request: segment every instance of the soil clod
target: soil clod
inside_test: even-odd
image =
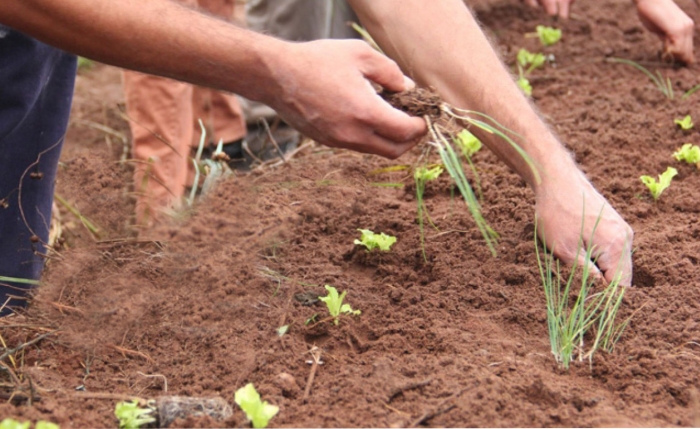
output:
[[[382,92],[380,95],[390,104],[394,107],[412,116],[423,117],[427,115],[434,122],[441,118],[442,112],[441,108],[442,102],[441,98],[434,92],[425,88],[414,88],[414,89],[399,93],[387,92]]]

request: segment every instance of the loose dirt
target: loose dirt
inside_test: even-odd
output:
[[[481,178],[484,217],[500,235],[497,257],[492,257],[462,202],[456,197],[446,176],[428,184],[425,201],[438,230],[426,229],[427,262],[422,259],[411,175],[404,171],[373,173],[378,169],[416,161],[420,148],[397,161],[317,147],[280,167],[233,177],[200,201],[193,210],[159,231],[162,241],[129,241],[130,165],[121,161],[126,123],[119,117],[119,72],[100,66],[80,76],[73,119],[58,180],[58,192],[104,230],[97,243],[74,217],[63,212],[67,247],[51,261],[36,300],[25,316],[0,321],[0,335],[10,349],[49,332],[58,331],[3,362],[14,368],[33,403],[0,404],[0,417],[52,420],[64,427],[115,427],[114,406],[120,397],[219,396],[232,403],[235,390],[252,381],[265,400],[281,407],[273,426],[700,426],[699,378],[700,338],[700,226],[698,222],[700,170],[673,160],[671,153],[685,142],[700,144],[698,131],[683,133],[672,119],[698,113],[699,93],[684,100],[667,100],[637,69],[604,61],[611,56],[633,59],[669,77],[678,95],[699,83],[697,66],[677,68],[658,62],[659,41],[641,27],[632,4],[625,0],[598,0],[576,3],[573,19],[554,23],[565,31],[562,42],[545,50],[556,62],[532,73],[533,99],[597,187],[635,229],[634,284],[625,297],[623,314],[637,313],[612,354],[598,353],[592,365],[576,362],[568,372],[559,369],[549,349],[544,302],[533,244],[533,194],[523,181],[485,149],[473,157]],[[538,12],[512,1],[479,8],[479,17],[510,66],[519,48],[540,51],[537,40],[523,37],[541,23],[552,23]],[[293,296],[310,290],[322,294],[325,283],[348,292],[346,300],[363,315],[342,318],[340,324],[304,325],[311,316],[327,317],[321,303],[301,302]],[[368,253],[352,244],[362,227],[399,237],[391,253]],[[658,174],[672,164],[680,173],[658,202],[652,201],[638,176]],[[176,420],[177,426],[247,426],[238,409],[223,423],[205,417]],[[301,401],[311,367],[313,345],[323,350],[307,402]],[[678,3],[698,20],[698,12],[691,0]],[[276,329],[289,324],[289,332],[280,338]],[[117,134],[94,127],[92,123],[108,126]],[[1,371],[0,383],[12,384]]]

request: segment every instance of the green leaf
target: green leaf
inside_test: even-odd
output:
[[[520,88],[527,96],[531,96],[532,92],[532,87],[529,81],[526,77],[522,76],[520,76],[516,83]]]
[[[40,420],[36,422],[35,427],[34,429],[60,429],[60,426],[54,423],[46,421]]]
[[[697,145],[693,145],[690,143],[686,143],[673,154],[674,158],[679,161],[683,161],[690,164],[696,164],[700,163],[700,149]]]
[[[6,418],[0,422],[0,429],[29,429],[31,422],[29,421],[24,422],[20,422],[16,420],[8,418]]]
[[[358,229],[362,234],[361,239],[359,240],[355,239],[353,244],[365,246],[369,252],[370,251],[378,247],[381,251],[390,251],[391,246],[396,242],[396,237],[388,235],[384,233],[376,234],[370,230],[362,229]]]
[[[420,180],[424,182],[431,181],[436,179],[442,174],[443,170],[442,166],[438,165],[433,168],[419,167],[414,171],[414,177],[416,180]]]
[[[659,175],[659,181],[657,182],[653,177],[644,175],[639,178],[648,188],[654,200],[658,200],[663,191],[670,186],[673,177],[675,177],[678,173],[676,169],[672,167],[668,167],[666,171]]]
[[[348,291],[344,291],[339,296],[337,289],[329,285],[324,285],[325,289],[328,291],[328,295],[324,297],[319,297],[319,300],[325,302],[330,314],[334,319],[334,324],[338,325],[339,321],[338,318],[341,313],[344,314],[360,315],[361,311],[357,310],[353,310],[349,304],[343,304],[343,301]]]
[[[455,144],[459,147],[462,153],[465,157],[470,158],[477,152],[482,148],[482,144],[479,139],[475,136],[468,130],[464,129],[458,134],[454,140]]]
[[[277,332],[280,337],[284,336],[288,331],[289,329],[289,324],[285,325],[284,325],[278,328]]]
[[[279,411],[279,407],[272,405],[265,401],[263,401],[251,382],[235,392],[235,401],[245,413],[247,417],[252,423],[254,428],[263,428],[267,427],[269,420],[273,418]]]
[[[518,51],[517,58],[518,63],[521,67],[529,69],[527,70],[527,74],[528,73],[537,68],[542,66],[546,59],[545,55],[541,53],[534,53],[530,52],[526,49],[523,48]]]
[[[562,35],[562,31],[559,29],[554,29],[556,28],[540,25],[536,26],[536,31],[540,41],[544,46],[550,46],[555,44],[561,39]]]
[[[119,421],[119,428],[124,429],[137,429],[144,425],[156,422],[156,420],[153,414],[155,410],[151,407],[141,408],[137,400],[133,400],[133,402],[121,402],[116,404],[115,409],[115,415]]]
[[[674,119],[674,123],[684,130],[688,130],[692,129],[694,125],[692,119],[690,115],[688,115],[681,119]]]

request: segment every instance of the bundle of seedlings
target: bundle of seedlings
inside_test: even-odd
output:
[[[495,256],[496,252],[495,243],[498,235],[488,224],[482,215],[480,203],[464,172],[458,150],[454,150],[458,141],[457,135],[463,128],[468,130],[475,128],[500,137],[514,148],[519,155],[524,159],[532,170],[538,181],[539,176],[530,158],[512,138],[518,136],[500,124],[494,119],[489,116],[479,112],[457,108],[446,103],[433,91],[423,88],[417,88],[401,93],[383,92],[379,94],[392,106],[412,116],[425,118],[429,132],[429,147],[437,149],[445,169],[454,181],[464,199],[469,210],[491,253]]]

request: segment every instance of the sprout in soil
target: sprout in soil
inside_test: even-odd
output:
[[[697,146],[690,143],[686,143],[673,154],[673,156],[676,160],[696,165],[696,167],[700,168],[700,147]]]
[[[140,407],[138,399],[131,402],[120,402],[116,404],[114,413],[119,421],[119,429],[137,429],[149,424],[157,422],[155,417],[156,409],[153,405],[148,405],[145,407]]]
[[[686,115],[684,118],[680,119],[674,119],[674,123],[679,126],[682,130],[686,131],[692,129],[694,125],[692,119],[690,115]]]
[[[263,401],[251,382],[235,392],[235,401],[245,413],[248,419],[251,421],[254,428],[266,428],[270,420],[279,412],[279,407],[270,404],[266,401]]]
[[[666,171],[658,176],[659,178],[658,183],[654,178],[650,176],[646,175],[641,176],[640,179],[648,188],[652,196],[655,201],[659,198],[663,191],[670,186],[673,177],[675,177],[678,173],[676,169],[672,167],[668,167]]]
[[[536,34],[540,41],[542,45],[546,46],[550,46],[555,44],[561,39],[562,35],[562,30],[542,25],[538,25],[536,28]]]
[[[325,303],[333,320],[335,325],[338,325],[339,321],[339,316],[342,314],[349,314],[357,316],[361,314],[361,310],[353,310],[349,304],[343,304],[343,301],[348,291],[344,291],[339,295],[337,289],[328,285],[324,285],[325,289],[328,291],[328,295],[320,297],[318,298]]]
[[[29,421],[22,422],[9,418],[7,418],[0,421],[0,429],[29,429],[31,426],[31,422]],[[46,421],[40,420],[35,423],[34,429],[60,429],[59,425]]]
[[[515,149],[518,154],[525,160],[532,171],[536,181],[539,182],[540,178],[532,160],[514,140],[508,134],[514,134],[487,115],[475,111],[460,109],[443,102],[435,93],[423,88],[417,88],[403,93],[391,93],[385,92],[381,94],[392,106],[413,116],[423,117],[428,125],[430,146],[437,149],[445,168],[455,182],[463,197],[469,210],[491,253],[495,256],[496,252],[494,243],[498,235],[487,223],[483,217],[480,205],[469,182],[466,177],[459,157],[455,150],[455,134],[452,130],[458,125],[462,128],[474,128],[500,137]]]
[[[639,64],[633,61],[625,59],[612,57],[606,60],[615,63],[625,64],[633,67],[645,74],[655,85],[659,91],[663,93],[666,98],[670,100],[674,100],[674,91],[669,77],[664,79],[659,70],[657,70],[655,75],[646,68]]]
[[[526,49],[523,48],[518,51],[517,57],[517,61],[520,66],[525,70],[526,75],[531,73],[535,69],[542,66],[546,59],[545,55],[541,53],[534,53],[530,52]]]
[[[426,182],[435,180],[442,174],[443,170],[442,166],[438,165],[432,168],[422,167],[417,168],[414,173],[414,177],[416,188],[417,214],[419,225],[421,247],[423,258],[427,262],[425,250],[424,225],[424,219],[426,219],[434,228],[435,226],[428,214],[423,198],[425,190]]]
[[[378,248],[382,251],[386,252],[390,251],[391,246],[397,241],[396,237],[388,235],[384,233],[375,233],[368,229],[358,229],[362,234],[360,240],[355,239],[354,244],[366,247],[367,251],[371,251],[376,248]]]
[[[579,261],[575,261],[568,278],[562,288],[562,280],[559,262],[554,263],[554,256],[547,252],[546,242],[543,241],[544,257],[540,256],[539,247],[537,243],[537,228],[535,228],[535,249],[546,301],[547,319],[551,350],[556,360],[563,368],[568,369],[571,361],[577,359],[581,361],[588,359],[591,365],[594,353],[600,349],[611,352],[629,322],[630,318],[622,323],[616,324],[616,318],[625,293],[625,287],[620,285],[621,269],[613,280],[599,292],[593,292],[595,279],[588,264],[582,266],[582,274],[580,288],[574,285]],[[593,247],[588,247],[582,260],[591,261],[593,254]],[[598,225],[599,217],[591,234],[591,239]],[[577,252],[584,248],[580,239]],[[586,346],[585,339],[592,339],[590,345]],[[595,330],[593,335],[587,337],[587,332]]]

